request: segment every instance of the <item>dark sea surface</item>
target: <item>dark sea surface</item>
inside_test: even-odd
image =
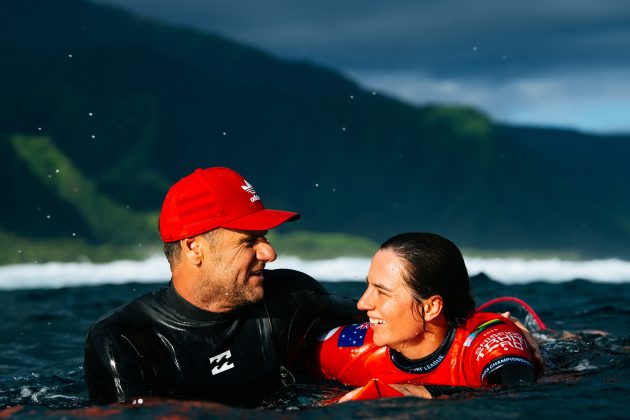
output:
[[[527,301],[555,333],[539,335],[547,372],[536,385],[459,395],[447,400],[426,400],[407,398],[347,403],[342,405],[321,407],[321,402],[348,389],[331,382],[297,385],[281,393],[264,408],[254,409],[235,408],[207,402],[151,401],[139,405],[92,407],[87,400],[82,367],[84,338],[90,324],[107,311],[161,285],[131,283],[120,285],[85,286],[55,289],[0,291],[0,416],[73,417],[110,416],[116,418],[196,418],[200,417],[281,418],[303,417],[308,418],[409,418],[413,417],[454,418],[630,418],[628,403],[630,396],[630,283],[614,284],[578,280],[562,283],[536,282],[524,285],[504,285],[481,275],[473,278],[474,292],[478,303],[499,296],[516,296]],[[324,284],[333,293],[357,297],[363,292],[363,282],[329,282]],[[577,332],[576,336],[562,337],[563,330]]]

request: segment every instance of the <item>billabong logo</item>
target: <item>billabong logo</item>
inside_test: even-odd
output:
[[[245,180],[242,180],[246,183],[240,187],[245,191],[253,195],[250,199],[251,203],[256,201],[261,199],[260,198],[256,193],[256,192],[251,184]]]
[[[226,359],[231,359],[231,352],[232,351],[228,350],[215,356],[209,358],[210,366],[214,366],[211,371],[212,375],[216,375],[220,373],[224,372],[235,367],[234,364],[227,360],[220,364],[221,360]]]

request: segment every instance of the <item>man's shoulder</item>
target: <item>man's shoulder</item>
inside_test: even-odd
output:
[[[310,291],[318,293],[326,293],[326,291],[320,283],[307,274],[296,270],[288,269],[277,269],[273,270],[264,270],[265,288],[267,290],[277,290],[282,289],[288,292],[298,292],[302,291],[306,292]]]
[[[90,328],[89,335],[99,334],[116,333],[131,329],[143,324],[149,317],[147,310],[151,305],[149,304],[157,300],[164,289],[160,288],[136,298],[129,302],[115,308],[104,314],[93,323]]]
[[[327,302],[330,296],[319,282],[303,272],[289,269],[278,269],[274,270],[265,270],[264,275],[264,299],[273,317],[284,317],[293,316],[299,308],[303,309],[314,305],[313,312],[319,311],[314,307],[318,307]]]

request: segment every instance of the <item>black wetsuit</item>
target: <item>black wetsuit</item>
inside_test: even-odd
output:
[[[134,398],[155,396],[185,399],[202,399],[234,404],[256,404],[279,388],[286,373],[284,367],[292,367],[306,336],[334,326],[363,319],[365,315],[358,312],[355,301],[328,295],[320,284],[305,274],[291,270],[265,270],[264,277],[265,296],[262,301],[222,314],[203,311],[183,299],[176,291],[172,284],[148,294],[114,310],[95,322],[88,333],[85,351],[85,374],[91,400],[101,403],[130,400]]]

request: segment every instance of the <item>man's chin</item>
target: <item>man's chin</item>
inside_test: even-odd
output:
[[[246,300],[250,303],[255,303],[261,301],[264,297],[264,289],[261,285],[254,288],[248,290],[248,292],[245,297],[246,297]]]

